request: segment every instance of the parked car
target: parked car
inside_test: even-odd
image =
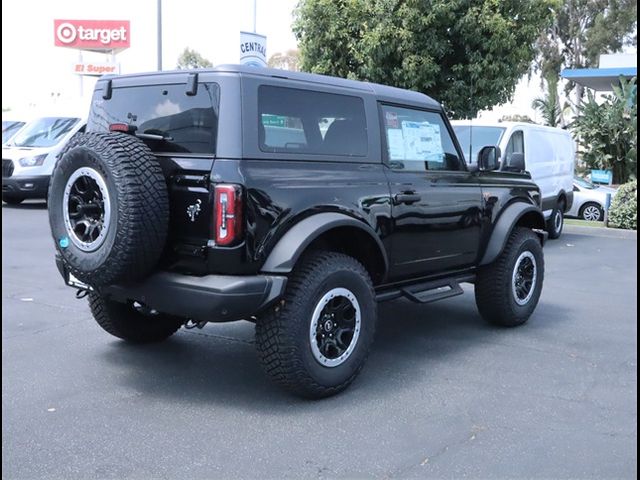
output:
[[[6,120],[2,119],[2,144],[3,146],[8,143],[15,134],[24,126],[26,122],[17,120]]]
[[[562,232],[564,215],[571,209],[573,201],[573,179],[575,164],[575,144],[569,132],[565,130],[527,123],[509,122],[500,122],[494,123],[481,120],[470,121],[453,121],[453,126],[468,163],[472,164],[476,162],[478,152],[484,146],[490,144],[499,146],[501,153],[501,171],[509,171],[515,162],[523,162],[526,169],[541,189],[543,209],[550,238],[558,238]]]
[[[76,133],[84,129],[86,122],[77,117],[40,117],[28,122],[2,149],[2,200],[9,204],[18,204],[27,199],[46,199],[50,180],[58,155],[69,139]]]
[[[487,321],[507,327],[525,323],[537,305],[544,278],[543,246],[546,236],[539,189],[526,171],[497,171],[497,147],[481,149],[478,167],[469,170],[441,104],[421,93],[374,84],[297,72],[229,65],[196,72],[177,71],[102,78],[96,84],[86,132],[71,140],[55,168],[49,195],[49,218],[59,271],[65,282],[87,296],[94,319],[108,333],[133,343],[166,340],[182,326],[201,327],[207,323],[246,320],[256,323],[256,345],[263,367],[276,383],[301,396],[324,397],[345,389],[362,369],[374,339],[378,303],[401,297],[422,304],[462,294],[461,283],[474,283],[478,310]]]
[[[606,205],[608,193],[613,198],[617,190],[616,189],[591,183],[591,182],[575,175],[573,188],[574,194],[574,201],[572,207],[566,214],[567,216],[580,218],[587,221],[600,221],[604,220],[604,210]]]

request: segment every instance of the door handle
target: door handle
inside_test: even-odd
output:
[[[417,202],[421,200],[421,195],[414,192],[406,192],[404,193],[396,194],[394,197],[394,202],[396,205],[403,204],[409,204]]]

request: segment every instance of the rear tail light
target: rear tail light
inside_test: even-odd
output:
[[[236,185],[222,184],[215,185],[214,222],[214,239],[216,245],[229,246],[239,242],[242,237],[242,228],[243,224],[242,211],[242,192],[240,187]]]

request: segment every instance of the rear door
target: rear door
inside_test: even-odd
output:
[[[389,180],[392,202],[392,256],[391,275],[397,279],[419,275],[426,275],[470,265],[476,261],[479,246],[482,197],[480,186],[475,175],[467,171],[462,154],[454,141],[451,128],[441,112],[387,104],[381,104],[380,109],[385,150],[386,173]]]
[[[86,131],[109,131],[112,124],[125,124],[137,134],[144,134],[141,138],[157,157],[166,177],[170,199],[170,243],[174,252],[201,255],[210,235],[212,217],[209,184],[209,179],[216,151],[220,88],[217,82],[202,82],[198,84],[195,92],[188,91],[186,73],[165,84],[158,84],[154,77],[142,78],[133,84],[126,78],[114,78],[110,95],[106,95],[104,89],[96,88],[92,101],[91,112]]]

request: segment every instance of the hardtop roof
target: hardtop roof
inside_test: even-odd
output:
[[[268,68],[263,68],[232,64],[223,64],[212,68],[188,70],[179,70],[130,74],[124,75],[106,75],[100,78],[99,83],[110,80],[144,78],[165,77],[169,78],[173,77],[172,82],[179,77],[192,73],[197,73],[201,75],[225,73],[236,73],[241,75],[285,79],[309,83],[313,83],[351,89],[371,93],[388,101],[393,100],[403,103],[421,104],[434,108],[441,108],[439,103],[427,95],[414,91],[368,82],[347,79],[324,75]]]

